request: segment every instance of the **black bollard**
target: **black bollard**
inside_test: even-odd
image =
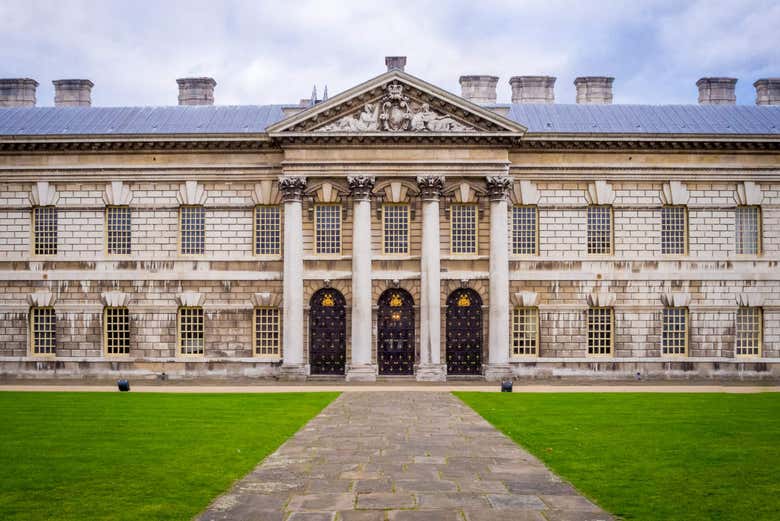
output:
[[[126,379],[121,379],[117,381],[118,390],[121,392],[129,392],[130,390],[130,385],[128,380]]]
[[[501,382],[501,392],[512,392],[513,384],[512,380],[506,380]]]

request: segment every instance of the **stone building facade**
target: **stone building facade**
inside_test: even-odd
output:
[[[776,379],[780,373],[780,145],[779,79],[757,80],[757,106],[736,106],[733,78],[702,78],[698,106],[612,106],[612,77],[577,78],[577,105],[555,104],[554,77],[512,77],[512,104],[496,103],[496,76],[462,76],[463,96],[454,95],[404,72],[405,58],[387,58],[388,72],[329,99],[293,105],[231,107],[213,106],[215,81],[209,78],[179,79],[180,106],[153,108],[91,108],[89,80],[56,80],[55,108],[35,107],[35,81],[0,79],[0,187],[0,374],[4,379],[65,377],[202,378],[324,378],[362,381],[396,377],[432,381],[462,378],[550,377],[720,377]]]

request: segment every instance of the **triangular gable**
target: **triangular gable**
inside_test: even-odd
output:
[[[392,70],[268,127],[267,132],[273,137],[310,137],[314,138],[347,136],[402,137],[428,136],[451,137],[510,138],[517,139],[525,133],[526,128],[498,114],[441,89],[399,70]]]

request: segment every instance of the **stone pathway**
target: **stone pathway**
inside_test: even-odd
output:
[[[590,521],[613,519],[548,470],[535,458],[512,442],[452,395],[447,393],[394,392],[384,394],[353,392],[342,395],[225,494],[214,501],[197,520],[276,521]]]

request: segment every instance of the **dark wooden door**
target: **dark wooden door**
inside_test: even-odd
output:
[[[414,371],[415,353],[415,323],[413,299],[409,293],[401,289],[392,289],[384,292],[379,298],[377,318],[378,324],[377,347],[377,356],[380,375],[412,375]]]
[[[452,292],[446,301],[446,355],[447,373],[451,375],[481,375],[483,344],[482,311],[482,301],[479,295],[472,289],[464,288]]]
[[[345,374],[346,356],[346,322],[345,299],[339,291],[329,288],[323,288],[314,293],[310,302],[309,361],[311,375],[341,375]]]

